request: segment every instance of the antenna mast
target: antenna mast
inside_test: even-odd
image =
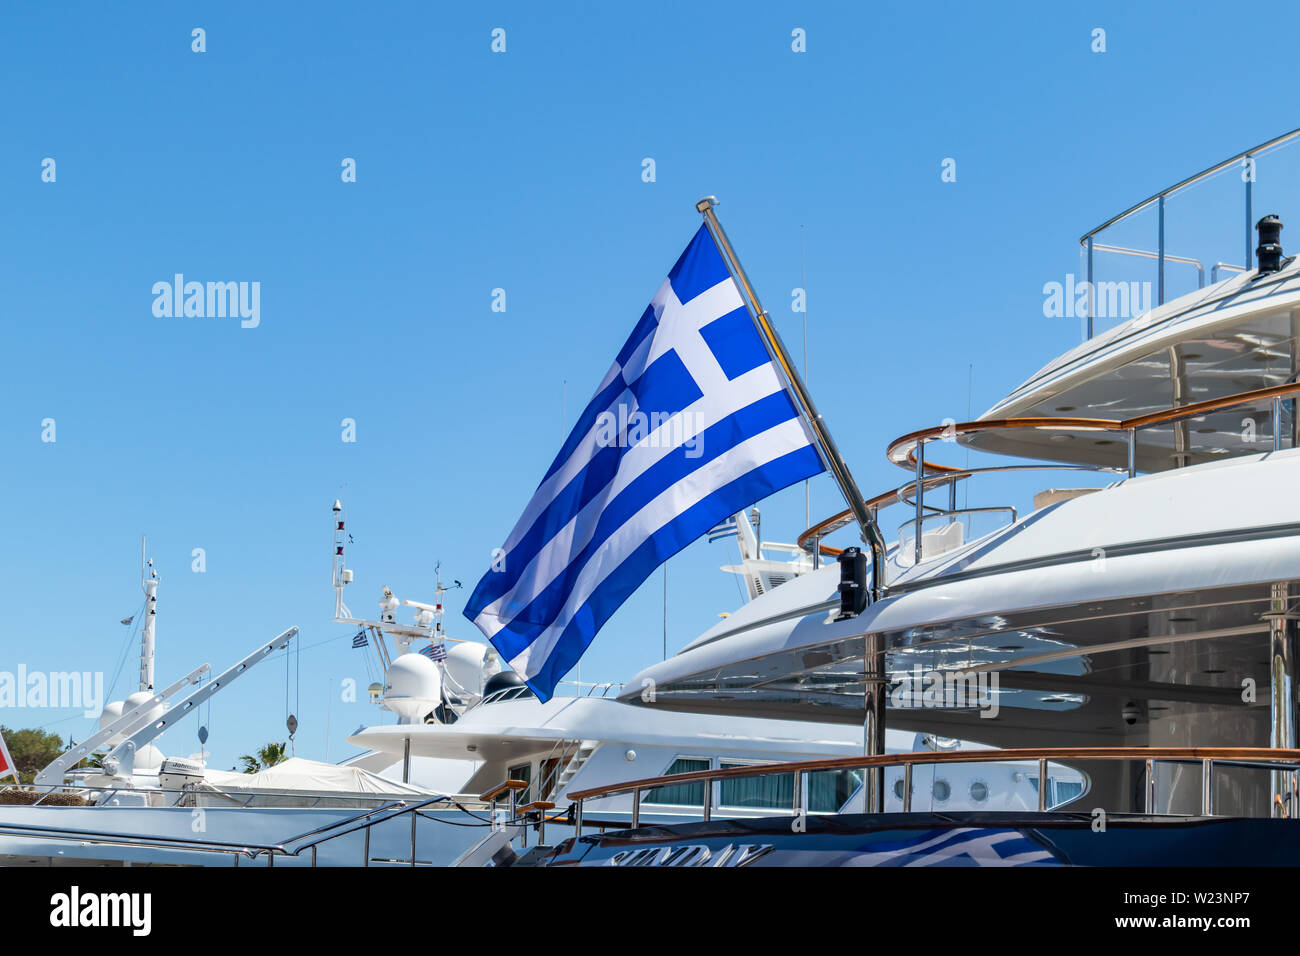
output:
[[[155,649],[156,599],[159,577],[151,559],[146,557],[146,537],[141,535],[141,579],[142,589],[146,597],[145,617],[142,628],[140,662],[139,690],[150,692],[154,691]]]

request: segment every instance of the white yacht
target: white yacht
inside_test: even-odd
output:
[[[861,501],[867,527],[897,526],[894,544],[878,539],[753,601],[677,654],[634,677],[622,699],[635,706],[640,683],[653,683],[659,708],[741,716],[833,715],[994,744],[995,751],[862,756],[829,764],[867,774],[868,802],[841,814],[833,826],[815,817],[792,829],[789,813],[737,827],[717,798],[718,789],[752,777],[784,779],[796,793],[826,761],[658,777],[571,793],[580,821],[588,803],[692,783],[702,800],[694,823],[606,835],[584,834],[551,857],[554,864],[720,865],[845,864],[1293,865],[1300,853],[1289,818],[1297,814],[1296,665],[1300,586],[1300,447],[1295,401],[1300,389],[1300,259],[1284,255],[1278,217],[1260,218],[1254,264],[1214,267],[1231,275],[1164,302],[1168,264],[1206,266],[1166,248],[1165,201],[1214,175],[1243,173],[1247,222],[1252,222],[1253,161],[1300,138],[1297,130],[1230,158],[1138,204],[1082,237],[1088,283],[1080,286],[1089,337],[1036,373],[975,421],[909,430],[886,448],[888,460],[908,471],[907,483]],[[1029,812],[960,811],[939,816],[917,781],[959,765],[988,769],[1000,763],[1038,780],[1039,804]],[[1113,291],[1094,278],[1095,259],[1103,254],[1154,259],[1159,292],[1154,307],[1095,335],[1096,297]],[[996,684],[997,715],[981,707],[917,704],[913,673]],[[1047,474],[1027,514],[987,495],[990,480],[1015,469]],[[1106,231],[1146,210],[1160,213],[1156,249],[1137,250],[1105,244]],[[1053,813],[1048,761],[1074,768],[1085,785]],[[849,510],[808,528],[799,543],[813,555],[856,516]],[[1016,459],[985,467],[960,467],[941,452],[961,447]],[[970,518],[995,511],[1004,515],[1002,528],[973,537]],[[901,772],[905,813],[896,813],[885,774]],[[957,488],[969,483],[970,507],[958,507]]]
[[[432,865],[512,862],[533,843],[531,859],[574,833],[570,792],[659,774],[744,767],[788,760],[848,758],[863,751],[862,728],[855,723],[651,710],[612,698],[620,685],[577,685],[575,694],[542,702],[480,642],[454,640],[442,630],[444,586],[439,580],[433,602],[402,601],[383,587],[378,620],[353,617],[342,596],[355,575],[345,564],[342,505],[335,502],[335,620],[359,629],[354,646],[376,655],[386,677],[372,689],[375,703],[397,720],[361,728],[347,738],[364,752],[338,766],[294,758],[253,775],[211,770],[194,758],[165,758],[154,743],[177,720],[297,636],[291,628],[210,681],[206,664],[154,694],[143,691],[105,709],[98,733],[69,750],[38,776],[31,806],[0,806],[0,861],[10,865]],[[784,783],[758,779],[723,788],[719,803],[738,817],[762,817],[795,804],[809,814],[830,814],[861,804],[862,774],[852,769],[818,775],[797,795]],[[586,825],[623,828],[635,821],[673,823],[694,817],[700,796],[691,784],[588,803]],[[806,552],[784,562],[769,556],[793,546],[762,542],[743,512],[730,521],[742,562],[723,569],[745,576],[749,598],[772,592],[814,568]],[[959,768],[932,777],[931,792],[938,805],[1032,806],[1038,798],[1030,776],[1009,772],[989,791],[986,772]],[[981,746],[899,729],[890,732],[891,751],[950,751]],[[1064,797],[1084,784],[1076,771],[1053,765],[1051,779]],[[152,619],[142,646],[142,673],[152,674]],[[76,764],[97,753],[100,766],[76,770]],[[412,622],[398,620],[402,606],[415,609]]]

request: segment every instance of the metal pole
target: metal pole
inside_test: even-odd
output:
[[[919,565],[923,558],[922,537],[923,515],[924,471],[924,440],[918,440],[916,448],[915,489],[914,499],[915,505],[914,564]]]
[[[1128,476],[1131,478],[1136,476],[1136,438],[1137,432],[1136,428],[1129,428],[1128,453]]]
[[[912,806],[913,770],[914,765],[909,761],[904,767],[904,775],[903,812],[911,812]]]
[[[411,848],[411,853],[410,866],[415,868],[416,864],[417,824],[418,820],[418,813],[413,810],[410,811],[411,821],[411,834],[410,838]]]
[[[366,825],[364,832],[363,859],[363,867],[368,867],[370,859],[370,851],[371,833],[372,825]]]
[[[1278,451],[1282,449],[1282,433],[1281,429],[1282,417],[1282,398],[1275,396],[1272,401],[1272,446],[1274,451]]]
[[[864,636],[864,754],[869,757],[885,754],[886,704],[884,665],[881,634],[873,633]],[[864,772],[865,813],[883,813],[883,767],[867,767]]]
[[[793,815],[798,816],[801,806],[801,796],[803,777],[802,771],[796,771],[793,775]]]
[[[1158,305],[1162,305],[1164,301],[1165,229],[1165,197],[1162,193],[1159,199],[1159,229],[1158,252]]]
[[[711,818],[712,802],[712,790],[713,782],[711,778],[704,781],[702,817],[704,822],[710,822]]]
[[[580,840],[582,835],[583,821],[582,817],[583,803],[580,799],[575,803],[575,841]]]
[[[403,783],[410,783],[411,738],[408,735],[404,740],[402,779]]]
[[[1040,759],[1038,762],[1038,808],[1039,812],[1045,812],[1047,808],[1047,785],[1048,781],[1047,770],[1047,759]]]
[[[1246,177],[1245,190],[1245,252],[1244,263],[1246,272],[1250,272],[1253,255],[1253,236],[1252,193],[1254,170],[1252,166],[1252,157],[1248,153],[1245,157],[1250,174]]]
[[[1207,816],[1213,815],[1213,761],[1209,759],[1203,759],[1202,764],[1202,815]]]
[[[1148,759],[1145,761],[1146,767],[1146,788],[1144,812],[1149,815],[1154,813],[1156,795],[1155,778],[1155,763],[1153,759]]]
[[[640,792],[639,788],[632,791],[632,802],[633,800],[631,823],[631,828],[634,829],[638,828],[639,824]]]
[[[821,415],[817,410],[798,371],[755,293],[714,210],[717,203],[716,197],[710,196],[700,200],[696,205],[743,298],[757,329],[772,357],[783,373],[797,407],[813,434],[823,461],[835,480],[861,530],[862,540],[869,545],[872,553],[872,600],[878,600],[884,588],[885,541],[883,535],[865,506],[864,500]]]
[[[1087,338],[1092,339],[1094,332],[1094,298],[1093,291],[1094,269],[1093,265],[1094,243],[1093,237],[1089,236],[1087,240],[1087,276],[1088,288],[1087,311]]]
[[[1288,584],[1275,582],[1272,586],[1270,613],[1268,617],[1270,628],[1270,668],[1271,690],[1270,713],[1270,747],[1289,749],[1297,747],[1296,692],[1296,622],[1288,613],[1289,595]],[[1270,773],[1272,787],[1270,797],[1271,815],[1278,816],[1278,797],[1287,793],[1290,788],[1289,773],[1278,770]]]

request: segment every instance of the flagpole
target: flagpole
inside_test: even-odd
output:
[[[862,540],[869,546],[872,558],[871,602],[879,600],[884,588],[885,541],[830,433],[768,315],[763,309],[715,213],[716,197],[708,195],[695,204],[742,295],[752,319],[770,354],[782,371],[802,417],[812,432],[822,460],[834,478],[860,528]],[[885,693],[884,658],[881,634],[864,634],[864,750],[868,757],[885,753]],[[864,811],[883,812],[883,767],[865,773]]]
[[[801,415],[812,432],[823,462],[831,473],[860,529],[862,540],[869,545],[872,557],[871,601],[878,601],[884,589],[885,541],[874,518],[866,507],[862,496],[821,415],[817,410],[796,366],[792,361],[766,311],[762,309],[752,285],[742,267],[714,210],[718,199],[709,195],[696,204],[738,287],[759,333],[788,383]]]

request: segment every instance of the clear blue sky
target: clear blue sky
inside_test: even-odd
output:
[[[468,589],[448,596],[452,635],[474,637],[460,605],[524,506],[570,424],[698,222],[693,201],[710,192],[760,293],[796,351],[802,334],[789,294],[800,283],[800,226],[805,228],[810,385],[866,492],[901,481],[881,455],[888,440],[908,430],[982,411],[1080,336],[1076,320],[1043,318],[1043,284],[1078,270],[1077,236],[1124,206],[1227,155],[1298,125],[1282,104],[1298,68],[1266,36],[1296,36],[1298,12],[1283,5],[1255,15],[1176,4],[491,4],[9,4],[0,13],[0,279],[0,488],[3,504],[1,669],[115,671],[139,597],[138,536],[147,532],[160,573],[159,683],[208,660],[219,670],[291,623],[302,627],[298,754],[319,759],[344,757],[343,733],[381,717],[368,703],[326,705],[341,678],[369,679],[345,627],[331,624],[329,504],[342,496],[353,532],[351,608],[372,612],[382,584],[417,600],[431,595],[434,560]],[[216,698],[210,718],[214,767],[285,733],[285,665],[275,661]],[[730,545],[698,543],[668,564],[668,646],[673,651],[738,603],[737,584],[715,569],[734,558]],[[612,619],[581,666],[583,679],[622,680],[663,654],[662,580],[657,575]],[[179,272],[194,280],[261,282],[261,323],[153,316],[151,287]],[[763,504],[767,537],[791,541],[803,526],[803,493],[793,489]],[[0,712],[0,722],[85,736],[91,723],[66,710]],[[1294,189],[1261,171],[1256,212],[1294,213]],[[1226,212],[1222,257],[1241,258],[1240,214]],[[814,518],[839,507],[826,477],[814,482]],[[193,725],[163,741],[171,755],[197,750]],[[191,549],[206,549],[207,573],[191,573]],[[357,443],[340,441],[342,418],[357,420]],[[357,183],[340,182],[343,158],[356,158]],[[192,28],[206,29],[206,53],[191,52]],[[807,53],[791,51],[792,29],[806,29]],[[506,289],[507,312],[491,312],[492,289]],[[957,182],[941,182],[941,161],[956,159]],[[56,419],[57,442],[40,441],[44,418]],[[56,160],[57,182],[41,182],[43,158]],[[495,27],[506,29],[506,53],[489,49]],[[1096,27],[1106,29],[1106,53],[1090,51]],[[655,159],[657,181],[642,182],[643,158]],[[129,658],[116,693],[133,689]]]

